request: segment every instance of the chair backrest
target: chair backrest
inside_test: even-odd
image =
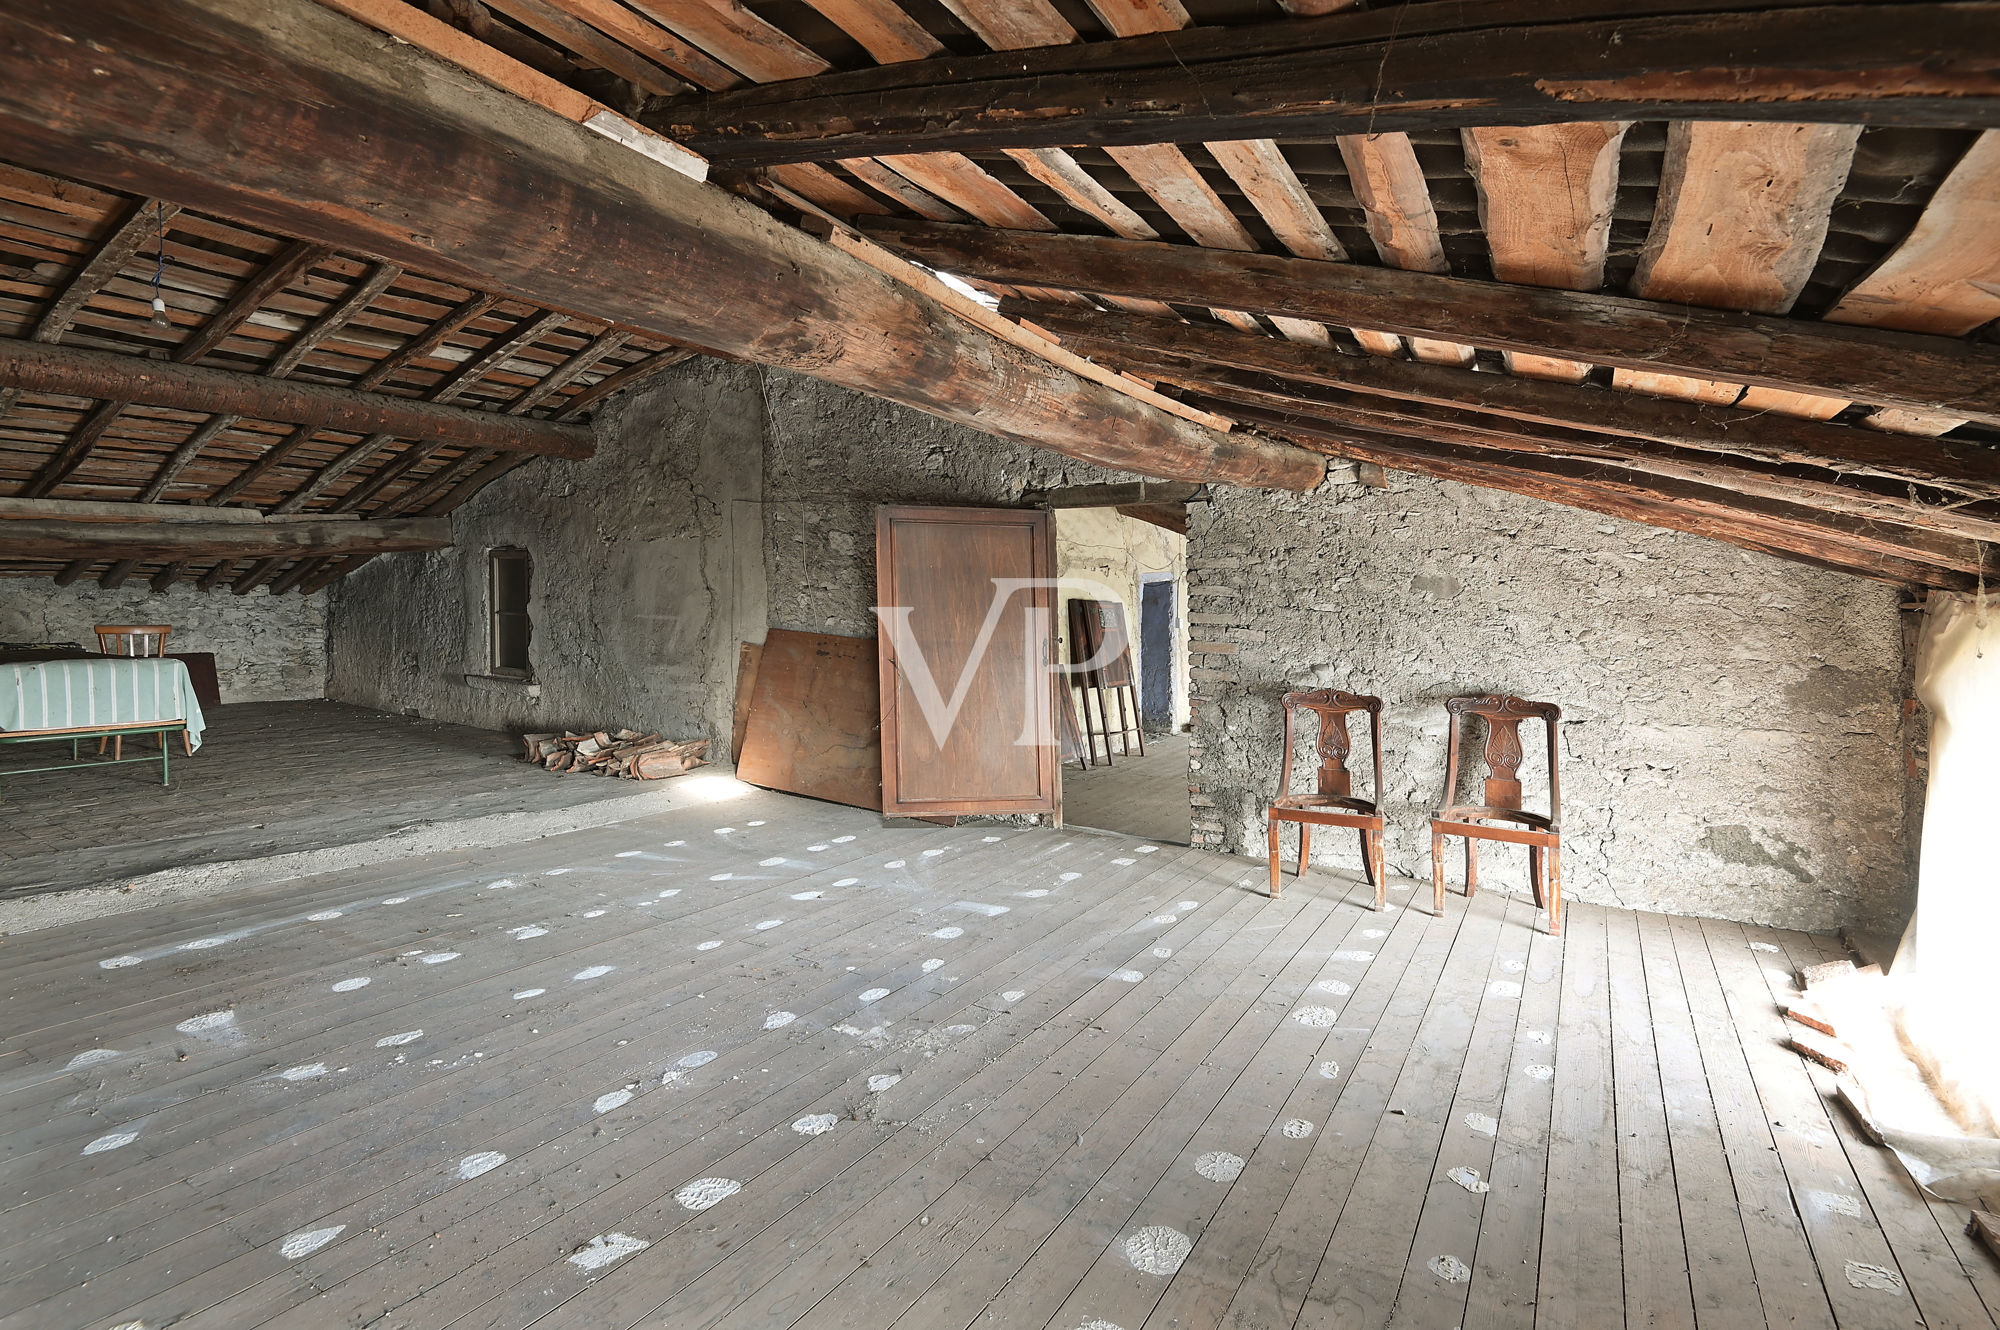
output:
[[[1347,765],[1352,745],[1346,719],[1351,712],[1364,711],[1369,715],[1373,764],[1371,789],[1374,803],[1381,803],[1382,748],[1380,727],[1381,699],[1373,696],[1353,694],[1334,689],[1290,692],[1282,697],[1285,710],[1285,753],[1279,795],[1290,793],[1296,734],[1296,723],[1303,713],[1317,717],[1316,749],[1319,760],[1316,788],[1318,794],[1353,798],[1352,777]]]
[[[164,655],[165,638],[173,629],[165,625],[96,625],[95,629],[100,645],[100,654],[129,657],[156,657]]]
[[[1451,808],[1456,801],[1465,717],[1476,716],[1485,722],[1487,733],[1483,756],[1489,773],[1484,785],[1484,806],[1522,811],[1522,786],[1518,775],[1524,754],[1518,726],[1525,719],[1540,718],[1545,724],[1550,798],[1549,820],[1553,823],[1559,819],[1560,797],[1557,730],[1561,712],[1557,705],[1502,695],[1456,697],[1446,701],[1450,725],[1444,805]]]

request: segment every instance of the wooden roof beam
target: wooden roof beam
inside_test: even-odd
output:
[[[717,189],[700,185],[308,0],[187,0],[165,9],[147,0],[16,0],[0,58],[0,136],[14,161],[157,196],[548,308],[578,310],[638,332],[792,369],[1025,444],[1148,475],[1308,489],[1323,477],[1323,460],[1295,446],[1202,426],[992,335],[907,285]],[[292,93],[285,117],[271,121],[267,90],[279,85]],[[229,127],[255,121],[270,131],[246,137]],[[144,89],[146,112],[131,108],[132,89]]]
[[[254,524],[234,522],[148,522],[132,523],[72,522],[55,519],[22,519],[0,522],[0,557],[93,560],[183,561],[216,558],[231,560],[268,557],[425,551],[450,547],[452,540],[449,522],[437,519],[334,521],[304,518],[271,520]]]
[[[1957,412],[1963,418],[2000,425],[2000,349],[1934,337],[1662,304],[1600,294],[1546,290],[1436,275],[1099,237],[1045,235],[873,218],[862,229],[887,247],[941,271],[1011,283],[1033,273],[1037,282],[1073,289],[1228,307],[1428,337],[1447,337],[1480,346],[1659,371],[1718,375],[1784,389],[1835,394],[1873,403]]]
[[[1484,4],[1400,6],[1223,29],[1193,29],[999,55],[932,59],[676,101],[646,117],[654,127],[719,164],[745,166],[915,152],[979,152],[1021,147],[1333,136],[1483,125],[1534,125],[1582,119],[1771,120],[1990,128],[2000,126],[2000,4],[1977,0],[1954,3],[1750,3],[1746,0],[1685,0],[1639,12],[1621,0],[1583,0],[1556,8],[1539,0],[1499,0]]]

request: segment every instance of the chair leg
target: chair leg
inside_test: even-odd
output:
[[[110,742],[110,736],[100,736],[99,741],[99,746],[97,752],[99,757],[103,756]]]
[[[1528,872],[1533,898],[1538,908],[1546,908],[1545,895],[1542,874],[1542,847],[1531,845],[1528,848]]]
[[[1372,886],[1376,884],[1376,876],[1371,843],[1371,832],[1366,829],[1359,829],[1359,835],[1365,880]]]
[[[1309,859],[1311,839],[1311,823],[1300,823],[1300,846],[1298,876],[1302,877],[1306,871]]]
[[[1468,836],[1465,840],[1466,872],[1466,887],[1465,894],[1468,900],[1474,896],[1478,888],[1478,857],[1477,842],[1475,838]]]
[[[115,761],[122,761],[122,749],[123,735],[114,736],[113,745],[113,757]]]
[[[188,756],[192,756],[192,746],[191,735],[186,729],[181,730],[183,741],[184,755]]]
[[[1272,815],[1268,820],[1268,833],[1269,893],[1271,898],[1275,900],[1281,898],[1281,889],[1282,867],[1280,857],[1280,849],[1282,822]]]
[[[1561,851],[1558,845],[1549,847],[1546,865],[1546,877],[1548,885],[1548,907],[1550,919],[1550,932],[1552,936],[1561,936],[1562,905]]]
[[[1379,912],[1386,909],[1386,876],[1383,846],[1383,832],[1379,831],[1364,832],[1364,852],[1372,866],[1372,874],[1376,891],[1375,909]]]
[[[1445,891],[1443,857],[1445,850],[1445,836],[1433,832],[1432,843],[1432,856],[1434,899],[1434,913],[1441,917],[1444,911],[1444,897]]]

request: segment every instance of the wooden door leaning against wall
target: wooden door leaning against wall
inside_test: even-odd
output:
[[[877,544],[884,813],[895,817],[973,813],[1060,813],[1060,770],[1055,725],[1058,678],[1054,670],[1054,550],[1052,525],[1047,511],[887,506],[878,509]]]

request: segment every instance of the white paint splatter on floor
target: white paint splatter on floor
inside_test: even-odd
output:
[[[1136,859],[1128,857],[1115,858],[1111,861],[1114,865],[1121,866],[1131,866],[1136,863]]]
[[[1314,986],[1316,990],[1337,996],[1346,996],[1351,994],[1353,990],[1352,985],[1342,981],[1329,979],[1317,982]]]
[[[1028,898],[1040,898],[1048,896],[1050,893],[1048,889],[1032,889],[1018,893],[1021,897]]]
[[[518,941],[524,941],[548,935],[549,929],[538,925],[527,925],[505,930]]]
[[[1149,920],[1149,924],[1154,925],[1168,925],[1178,922],[1178,916],[1174,914],[1158,915]]]
[[[1152,845],[1145,845],[1137,848],[1136,853],[1147,854],[1156,852],[1160,847]]]
[[[1441,1254],[1432,1258],[1425,1264],[1435,1275],[1449,1283],[1463,1283],[1469,1280],[1471,1270],[1465,1263],[1450,1254]]]
[[[1375,928],[1361,930],[1360,935],[1365,938],[1373,940],[1382,938],[1387,936],[1386,930]]]
[[[781,865],[786,862],[783,856],[772,856],[760,861],[760,866],[767,867],[772,867]]]
[[[513,879],[504,878],[487,883],[485,889],[490,889],[512,888],[518,885]],[[569,871],[566,869],[550,870],[549,875],[556,875]]]
[[[1519,998],[1522,994],[1522,986],[1518,982],[1503,980],[1490,982],[1487,991],[1489,995],[1499,998]]]
[[[181,951],[195,951],[215,948],[224,945],[227,939],[222,936],[200,938],[181,944],[177,949]]]
[[[639,856],[646,852],[640,850],[619,851],[614,857],[623,858]]]
[[[617,967],[611,965],[594,965],[578,971],[571,976],[572,982],[579,982],[593,980],[612,973]]]
[[[1808,1192],[1809,1199],[1831,1212],[1854,1218],[1865,1218],[1862,1202],[1857,1198],[1842,1194],[1816,1190]]]
[[[372,978],[363,976],[339,981],[331,986],[332,991],[342,993],[356,991],[371,984]]]
[[[1058,882],[1068,882],[1076,880],[1080,878],[1082,874],[1078,872],[1071,871],[1062,873],[1058,875]]]
[[[64,1071],[73,1071],[122,1056],[119,1050],[107,1048],[92,1048],[75,1054],[65,1065]]]
[[[1475,1194],[1483,1194],[1491,1191],[1490,1183],[1482,1179],[1478,1170],[1467,1166],[1458,1166],[1447,1170],[1447,1177],[1468,1192]]]
[[[1146,977],[1142,971],[1127,968],[1113,972],[1109,977],[1114,980],[1129,983],[1139,983]]]
[[[408,902],[410,898],[406,896],[394,896],[384,899],[381,903],[386,906],[391,906],[403,904]]]
[[[998,835],[988,835],[981,838],[983,843],[995,843],[1003,839]]]
[[[514,1000],[522,1000],[543,995],[547,989],[537,987],[519,991],[512,995]]]
[[[1555,1073],[1555,1067],[1543,1064],[1530,1064],[1524,1068],[1524,1073],[1531,1078],[1542,1081],[1551,1081]]]
[[[663,843],[664,846],[669,848],[685,846],[687,842],[683,839],[675,839]]]
[[[1523,1032],[1519,1037],[1524,1041],[1539,1045],[1548,1045],[1553,1043],[1553,1035],[1551,1031],[1531,1029]]]
[[[135,1141],[139,1133],[135,1130],[108,1133],[93,1140],[82,1149],[81,1154],[87,1156],[121,1148]]]
[[[879,1074],[870,1076],[867,1083],[868,1090],[872,1093],[880,1093],[892,1087],[902,1079],[901,1074]]]
[[[759,819],[747,821],[745,825],[752,827],[759,827],[767,824],[765,820]]]
[[[845,844],[853,842],[856,838],[853,834],[848,834],[832,838],[832,843],[837,844]]]
[[[701,1050],[682,1056],[676,1064],[685,1069],[693,1069],[698,1068],[716,1060],[718,1054],[711,1050]]]
[[[543,876],[555,876],[567,874],[575,870],[566,866],[546,870]],[[513,887],[518,884],[509,881],[489,885]]]
[[[721,882],[731,880],[734,875],[730,872],[724,872],[712,875],[707,879],[712,882]]]
[[[1171,948],[1163,947],[1154,947],[1151,952],[1152,956],[1159,959],[1166,959],[1171,957],[1172,953]]]
[[[1339,1014],[1336,1009],[1314,1005],[1307,1005],[1299,1008],[1292,1013],[1293,1019],[1302,1026],[1309,1028],[1331,1028],[1337,1023]]]
[[[1178,902],[1176,907],[1179,911],[1184,912],[1195,909],[1199,907],[1199,902],[1190,900]]]
[[[809,1136],[822,1134],[832,1130],[838,1121],[837,1116],[831,1113],[810,1115],[801,1118],[791,1123],[793,1132]]]
[[[128,954],[106,958],[99,961],[99,967],[108,970],[128,967],[143,963],[143,957]]]
[[[225,1028],[233,1024],[235,1018],[233,1009],[202,1014],[180,1022],[175,1027],[177,1031],[187,1034],[200,1034]]]
[[[1002,906],[967,900],[961,900],[953,903],[953,908],[981,914],[988,917],[995,917],[1010,912],[1010,907]]]
[[[602,917],[608,912],[603,909],[595,909],[581,912],[579,917],[589,919]]]
[[[499,1167],[505,1163],[507,1158],[505,1154],[494,1151],[483,1151],[466,1156],[459,1162],[456,1172],[458,1177],[464,1181],[476,1178]]]
[[[1519,958],[1507,958],[1502,960],[1501,967],[1506,973],[1519,974],[1524,972],[1526,968],[1526,962]]]
[[[278,1078],[290,1082],[299,1082],[309,1080],[327,1074],[328,1069],[324,1063],[313,1063],[291,1067],[276,1074]]]
[[[788,1011],[776,1011],[767,1015],[763,1024],[763,1029],[770,1030],[781,1028],[794,1022],[797,1018],[795,1013]]]
[[[1749,943],[1750,950],[1771,953],[1775,953],[1779,952],[1780,948],[1774,944],[1753,941]]]
[[[1333,1060],[1326,1060],[1319,1063],[1318,1074],[1324,1079],[1332,1080],[1338,1078],[1341,1072],[1340,1064]]]
[[[1498,1120],[1491,1115],[1474,1112],[1466,1115],[1463,1121],[1472,1132],[1488,1136],[1497,1136]]]
[[[940,856],[946,852],[942,849],[928,849],[922,852],[922,857],[928,858]]]
[[[294,1260],[313,1254],[333,1242],[347,1228],[344,1224],[299,1232],[284,1239],[280,1247],[280,1253],[285,1259]]]
[[[384,1037],[376,1041],[376,1047],[383,1048],[395,1047],[409,1044],[421,1038],[424,1032],[421,1028]]]
[[[433,952],[420,957],[421,963],[428,965],[434,965],[446,963],[459,958],[462,953],[454,952]]]
[[[754,926],[755,931],[766,931],[782,925],[784,921],[781,919],[769,919],[761,921]]]
[[[835,881],[832,885],[836,888],[845,887],[855,885],[859,882],[859,879],[854,877],[846,877]]]
[[[675,1192],[675,1200],[689,1211],[702,1211],[717,1204],[740,1191],[742,1184],[732,1179],[711,1177],[698,1179],[684,1186]]]
[[[1284,1136],[1293,1139],[1303,1139],[1309,1136],[1314,1129],[1314,1124],[1304,1119],[1294,1118],[1286,1121],[1281,1129]]]
[[[330,921],[343,917],[344,911],[332,909],[313,913],[306,916],[308,921],[319,922]]]
[[[1143,1273],[1165,1277],[1176,1273],[1189,1255],[1193,1245],[1188,1236],[1170,1227],[1154,1225],[1142,1227],[1128,1236],[1125,1242],[1126,1257],[1133,1267]]]
[[[885,862],[883,867],[891,869],[899,869],[905,867],[905,861],[900,859]]]
[[[1845,1263],[1845,1275],[1848,1283],[1858,1289],[1900,1293],[1904,1287],[1903,1279],[1897,1272],[1872,1264],[1850,1260]]]
[[[1332,959],[1353,962],[1365,963],[1374,960],[1374,952],[1355,950],[1342,950],[1332,953]]]
[[[1195,1162],[1195,1170],[1201,1176],[1212,1181],[1227,1183],[1237,1178],[1245,1166],[1244,1159],[1234,1154],[1221,1151],[1212,1151],[1200,1155]]]
[[[929,958],[923,962],[921,968],[923,973],[931,973],[943,966],[945,962],[940,958]]]
[[[566,1259],[584,1270],[596,1270],[651,1246],[649,1241],[618,1232],[595,1236]]]
[[[720,827],[714,829],[713,834],[720,835],[731,834],[738,830],[732,826],[726,826]]]
[[[719,948],[725,944],[720,940],[708,940],[698,944],[695,949],[699,951],[706,951]]]
[[[817,890],[813,890],[792,894],[790,898],[796,901],[807,901],[821,899],[823,893]]]
[[[963,936],[964,930],[958,927],[950,926],[935,931],[929,935],[934,938],[946,940],[950,940]]]
[[[593,1104],[593,1112],[600,1115],[620,1107],[629,1102],[634,1097],[632,1091],[622,1088],[597,1097]]]
[[[1027,996],[1026,991],[1022,990],[1008,990],[1001,994],[1003,1001],[1010,1003],[1015,1003],[1022,1000]]]
[[[891,990],[886,988],[870,988],[859,994],[858,1001],[865,1003],[871,1003],[889,995]]]

